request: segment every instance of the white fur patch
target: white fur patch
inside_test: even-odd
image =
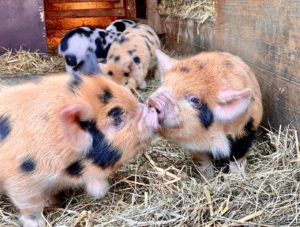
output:
[[[42,217],[43,216],[36,217],[28,215],[21,215],[19,219],[22,224],[23,227],[43,227],[45,226],[45,222]]]
[[[201,152],[205,151],[209,152],[213,155],[214,159],[227,158],[230,156],[230,151],[231,153],[229,142],[227,138],[224,134],[219,134],[219,135],[212,138],[208,141],[204,141],[206,142],[202,144],[201,143],[195,144],[190,144],[182,142],[179,142],[180,146],[182,146],[182,148],[195,152]]]
[[[105,180],[101,181],[97,180],[93,180],[95,181],[89,182],[86,185],[86,190],[88,194],[94,198],[95,198],[99,199],[104,197],[105,196],[109,189],[109,183]]]

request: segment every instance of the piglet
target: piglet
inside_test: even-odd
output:
[[[142,24],[137,24],[132,27],[128,28],[112,43],[108,53],[107,62],[100,65],[101,71],[106,74],[110,76],[114,81],[131,89],[146,89],[146,83],[145,79],[150,69],[153,69],[156,65],[155,50],[160,47],[160,42],[158,37],[154,31],[150,26]]]
[[[200,170],[208,177],[212,177],[213,173],[212,159],[229,159],[229,168],[232,173],[244,173],[246,162],[246,154],[251,146],[256,131],[261,121],[263,112],[260,88],[256,78],[254,74],[248,66],[238,57],[228,53],[218,52],[206,52],[179,61],[168,56],[160,50],[156,50],[156,54],[158,61],[158,66],[162,75],[160,87],[152,94],[148,102],[149,106],[156,108],[161,128],[159,131],[160,135],[178,144],[183,148],[191,152],[194,160],[200,164]]]
[[[159,126],[156,111],[138,102],[131,92],[102,75],[94,77],[81,76],[79,80],[72,80],[68,75],[63,74],[50,76],[34,84],[30,83],[3,89],[0,94],[0,164],[0,190],[5,192],[21,213],[20,220],[23,226],[27,227],[44,226],[45,222],[42,217],[43,208],[48,204],[52,204],[54,196],[60,191],[66,188],[84,186],[88,194],[96,198],[103,198],[109,187],[107,178],[123,164],[134,157],[147,143]]]

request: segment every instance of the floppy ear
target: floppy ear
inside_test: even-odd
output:
[[[163,77],[165,72],[173,67],[173,66],[179,61],[170,57],[159,49],[156,49],[156,53],[158,68],[161,76]]]
[[[91,118],[90,115],[90,111],[88,107],[82,104],[71,104],[61,110],[59,115],[61,124],[65,133],[65,135],[73,147],[80,152],[82,152],[83,155],[87,153],[92,144],[92,136],[86,131],[81,127],[81,122],[86,121]]]
[[[224,90],[220,91],[218,96],[217,105],[213,112],[216,119],[222,121],[231,121],[235,119],[245,112],[249,106],[251,101],[252,93],[250,88],[246,88],[242,90]]]
[[[123,70],[124,72],[128,72],[130,74],[135,74],[137,70],[137,66],[134,62],[133,60],[128,60],[130,61],[126,61],[123,65]]]

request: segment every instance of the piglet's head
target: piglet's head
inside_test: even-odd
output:
[[[226,87],[226,83],[218,78],[222,69],[209,59],[190,58],[183,60],[177,60],[170,57],[158,49],[156,52],[161,78],[161,86],[151,96],[148,101],[148,105],[157,110],[160,127],[160,134],[165,137],[175,140],[179,142],[196,143],[206,141],[210,139],[215,127],[219,127],[224,123],[232,122],[247,111],[251,98],[251,89],[246,87],[234,88]],[[223,76],[225,81],[227,76]]]
[[[117,163],[120,164],[134,157],[143,145],[147,143],[158,128],[158,123],[157,114],[154,108],[150,108],[143,104],[139,103],[129,90],[117,84],[102,75],[95,77],[83,77],[81,82],[76,82],[76,87],[73,87],[74,97],[74,101],[62,109],[60,113],[60,117],[66,136],[75,149],[80,151],[84,155],[94,161],[94,163],[103,168],[113,166]]]
[[[123,54],[121,55],[116,52],[115,54],[114,51],[114,47],[113,50],[110,50],[106,63],[100,63],[99,65],[101,69],[102,72],[110,77],[113,81],[130,89],[136,89],[138,85],[137,85],[135,80],[132,78],[140,77],[138,76],[143,74],[142,67],[141,58],[138,56],[134,55],[128,50],[129,53]]]

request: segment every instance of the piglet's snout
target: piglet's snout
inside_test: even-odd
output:
[[[138,125],[138,129],[140,133],[143,133],[145,129],[145,126],[148,130],[149,129],[152,131],[157,131],[159,128],[158,117],[157,113],[155,109],[151,107],[147,107],[146,105],[142,104],[141,103],[139,107],[140,111],[139,116],[140,114]]]

